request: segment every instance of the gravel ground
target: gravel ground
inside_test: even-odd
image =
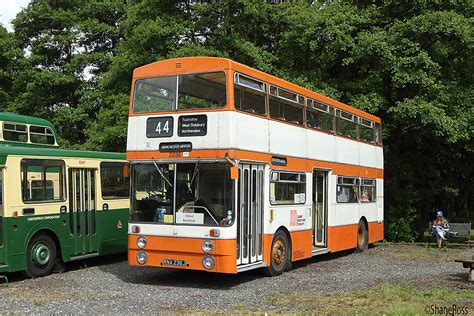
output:
[[[467,282],[467,269],[463,269],[461,265],[452,261],[456,258],[467,258],[473,255],[474,251],[464,247],[452,247],[445,252],[414,245],[379,245],[362,254],[346,252],[321,256],[295,263],[293,270],[273,278],[264,277],[257,270],[235,275],[210,274],[202,272],[148,268],[128,267],[124,256],[116,256],[90,260],[66,265],[66,272],[37,279],[24,279],[18,274],[9,275],[11,287],[0,289],[0,313],[57,313],[90,314],[141,313],[207,311],[221,312],[235,310],[266,311],[288,311],[295,310],[295,306],[272,305],[271,296],[292,292],[303,292],[309,294],[331,295],[369,288],[381,283],[399,283],[419,287],[429,287],[433,284],[454,289],[474,289],[474,285]]]

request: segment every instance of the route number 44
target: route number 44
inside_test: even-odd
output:
[[[162,131],[166,134],[170,133],[169,132],[169,122],[168,120],[164,122],[163,127],[162,126],[163,121],[162,123],[161,121],[156,125],[155,132],[156,132],[161,135]]]
[[[167,117],[157,117],[149,118],[147,121],[147,137],[150,138],[171,137],[173,134],[173,117],[169,116],[165,116]]]

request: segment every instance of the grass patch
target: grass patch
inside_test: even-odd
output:
[[[297,312],[314,312],[326,314],[375,314],[398,315],[412,315],[416,314],[421,315],[425,314],[425,307],[433,304],[443,307],[451,307],[454,303],[458,306],[467,308],[470,312],[474,312],[474,293],[470,290],[458,290],[438,288],[434,286],[430,289],[422,290],[406,285],[382,284],[367,290],[360,290],[348,294],[326,295],[309,295],[306,293],[296,293],[276,294],[268,299],[272,305],[288,308]]]

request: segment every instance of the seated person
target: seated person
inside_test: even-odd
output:
[[[437,241],[438,248],[442,248],[442,243],[445,239],[446,240],[449,235],[449,226],[448,221],[444,218],[442,210],[438,210],[437,213],[437,217],[433,224],[433,234],[435,234]]]

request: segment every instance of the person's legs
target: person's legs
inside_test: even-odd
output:
[[[437,234],[442,240],[446,240],[445,236],[445,232],[440,228],[438,227],[435,228]]]

